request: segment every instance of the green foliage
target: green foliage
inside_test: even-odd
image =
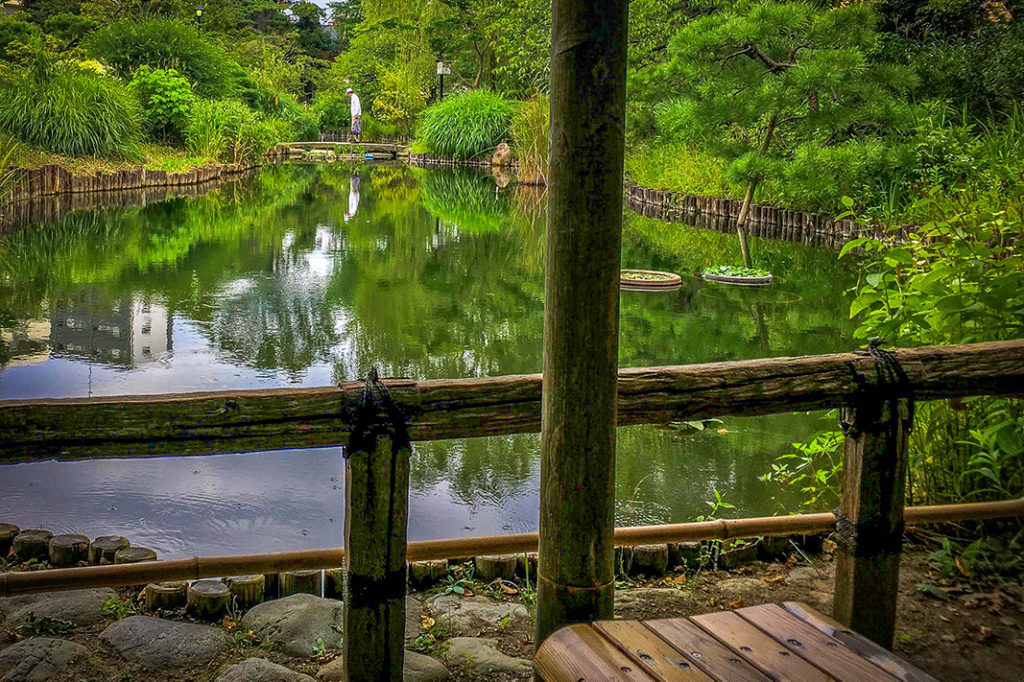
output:
[[[392,70],[387,70],[380,74],[376,95],[372,105],[372,113],[383,123],[393,126],[402,136],[411,136],[417,115],[422,111],[426,103],[426,97],[419,78],[406,67]],[[363,111],[369,109],[364,102]]]
[[[240,67],[229,58],[222,48],[197,36],[194,26],[178,21],[159,19],[134,20],[121,19],[91,34],[83,44],[89,54],[115,68],[121,77],[127,77],[143,65],[163,69],[174,68],[193,83],[197,94],[203,97],[222,97],[235,95],[245,74]]]
[[[312,113],[317,117],[320,128],[324,130],[332,130],[347,129],[351,123],[350,108],[350,101],[343,91],[332,90],[322,90],[317,93],[311,108]],[[365,127],[365,114],[364,116],[364,129]]]
[[[144,115],[145,123],[149,133],[156,138],[167,141],[183,140],[188,118],[196,98],[188,82],[175,70],[152,69],[145,65],[136,70],[130,85],[133,92],[140,102]]]
[[[38,42],[44,33],[34,24],[11,17],[0,18],[0,57],[9,58],[16,50],[17,46],[31,45]]]
[[[550,123],[550,104],[548,95],[540,94],[520,103],[515,106],[510,128],[513,154],[520,162],[520,180],[529,184],[545,184],[548,170]]]
[[[982,194],[960,189],[948,197],[934,194],[916,203],[912,212],[920,226],[904,235],[895,232],[883,238],[858,238],[842,249],[841,257],[859,248],[866,252],[849,315],[861,321],[855,335],[864,338],[883,336],[898,345],[949,344],[1018,338],[1024,335],[1024,256],[1019,247],[1024,237],[1024,206],[1018,201],[1009,201],[994,191]],[[1019,400],[986,397],[963,401],[924,404],[918,409],[910,442],[911,494],[917,499],[934,502],[1013,497],[1024,491],[1024,421]]]
[[[138,156],[141,114],[137,101],[118,80],[71,64],[40,59],[20,80],[0,93],[0,128],[23,142],[62,154],[131,157]]]
[[[715,265],[705,270],[704,274],[716,275],[728,277],[735,277],[758,278],[767,277],[771,275],[767,270],[737,266],[727,265]]]
[[[771,471],[759,478],[764,481],[799,488],[802,499],[801,504],[816,509],[827,509],[835,507],[839,500],[843,459],[842,447],[843,435],[839,430],[827,429],[814,434],[804,441],[792,443],[795,452],[782,455],[771,465]],[[830,411],[825,418],[835,424],[836,411]]]
[[[491,152],[502,141],[507,138],[511,119],[512,104],[499,95],[488,91],[475,90],[433,105],[422,112],[417,133],[432,153],[458,159],[468,159]]]
[[[44,24],[45,31],[61,41],[66,45],[79,42],[88,34],[98,27],[98,23],[89,18],[70,13],[61,13],[49,17]]]
[[[192,153],[234,163],[259,160],[271,145],[281,140],[289,131],[288,123],[278,120],[264,120],[237,100],[198,100],[192,110],[186,133],[187,149]]]
[[[103,602],[101,609],[102,614],[107,617],[116,620],[120,620],[137,614],[137,610],[131,600],[126,598],[118,598],[114,596],[107,596]]]
[[[878,168],[895,162],[876,149],[867,168],[845,171],[851,161],[864,157],[862,145],[880,131],[904,125],[910,111],[901,99],[916,82],[910,69],[870,63],[866,53],[875,45],[874,14],[865,2],[827,9],[810,2],[762,2],[741,0],[688,22],[669,43],[667,63],[633,72],[631,83],[634,91],[650,106],[655,131],[662,139],[700,148],[723,161],[723,181],[753,187],[765,182],[784,189],[794,177],[806,184],[823,179],[797,199],[835,195],[835,190],[878,176]]]

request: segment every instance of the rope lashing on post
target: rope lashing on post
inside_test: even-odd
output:
[[[873,391],[862,385],[861,393],[855,397],[855,406],[841,409],[840,423],[845,438],[856,438],[866,431],[885,434],[887,452],[897,452],[896,441],[912,429],[915,410],[915,400],[912,382],[894,354],[880,347],[886,340],[874,336],[869,342],[867,349],[859,352],[868,354],[874,361],[877,385]],[[881,518],[856,521],[845,515],[838,507],[832,511],[836,518],[836,541],[856,555],[870,555],[879,551],[891,552],[900,550],[905,524],[901,521],[896,528],[883,528]]]
[[[376,451],[378,438],[387,437],[391,443],[392,472],[397,457],[407,457],[411,449],[406,416],[392,398],[385,384],[381,381],[376,367],[372,367],[368,373],[365,386],[354,408],[343,406],[343,411],[350,410],[353,424],[348,445],[343,448],[343,457],[347,460],[353,456],[369,456]],[[349,604],[357,606],[379,602],[382,588],[386,594],[405,591],[406,573],[404,566],[401,570],[393,572],[385,577],[383,581],[361,579],[346,572],[344,589],[345,597]],[[396,530],[389,526],[393,510],[389,508],[387,533],[390,538]],[[371,490],[380,482],[370,478],[367,483]],[[395,501],[392,495],[389,504],[393,505]]]

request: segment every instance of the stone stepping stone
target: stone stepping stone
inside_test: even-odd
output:
[[[94,565],[99,565],[102,563],[114,563],[114,559],[117,551],[123,549],[130,547],[131,543],[128,539],[122,536],[101,536],[94,539],[91,543],[89,549],[89,562]]]
[[[48,682],[59,679],[65,679],[65,673],[78,662],[88,658],[89,650],[80,644],[60,639],[44,637],[35,637],[17,643],[0,651],[0,679],[4,682]]]
[[[76,567],[78,562],[87,560],[90,543],[89,537],[78,534],[64,534],[57,535],[50,539],[48,548],[50,563],[56,567]]]
[[[15,525],[7,523],[0,523],[0,560],[6,558],[12,545],[14,539],[20,532],[20,528]]]
[[[404,655],[403,678],[405,682],[443,682],[450,679],[450,673],[444,664],[429,656],[412,651],[406,650]],[[321,682],[341,682],[345,680],[343,659],[339,657],[322,667],[317,674],[317,679]]]
[[[250,658],[226,669],[213,682],[314,682],[314,678],[261,658]]]
[[[497,675],[526,675],[532,672],[532,661],[508,656],[498,650],[496,639],[486,639],[467,637],[457,637],[447,640],[449,657],[465,672],[469,679],[475,679],[486,676]]]
[[[491,631],[529,624],[529,615],[527,609],[521,604],[500,601],[484,596],[466,597],[453,594],[440,594],[427,601],[427,610],[441,629],[456,635],[474,636],[486,631]]]
[[[151,669],[179,669],[189,667],[204,667],[232,646],[232,639],[223,631],[210,626],[165,620],[148,616],[133,616],[110,624],[99,638],[129,661]]]
[[[106,619],[102,612],[102,607],[104,600],[117,596],[111,588],[88,589],[17,596],[0,601],[0,612],[6,615],[6,628],[13,630],[27,621],[31,613],[37,620],[43,617],[69,621],[80,627],[103,623]]]
[[[321,640],[325,649],[336,649],[340,647],[341,635],[340,631],[343,621],[341,601],[322,598],[307,594],[296,594],[287,597],[258,604],[247,612],[240,623],[243,631],[252,630],[265,641],[272,642],[274,648],[295,656],[310,657],[318,646],[316,641]]]
[[[28,529],[22,531],[14,537],[12,545],[16,554],[21,561],[27,561],[34,558],[41,561],[49,560],[49,542],[53,535],[51,531],[38,529]]]

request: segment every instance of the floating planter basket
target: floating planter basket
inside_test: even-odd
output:
[[[620,271],[620,286],[633,289],[655,290],[677,288],[681,283],[681,277],[676,274],[667,272],[646,270],[624,269]]]
[[[725,266],[719,265],[704,271],[701,276],[707,281],[744,286],[764,286],[770,284],[773,280],[773,276],[765,270],[735,266]]]

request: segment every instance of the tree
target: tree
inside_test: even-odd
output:
[[[867,138],[906,114],[906,105],[900,100],[915,83],[909,68],[871,63],[866,56],[876,43],[876,16],[870,6],[860,3],[825,9],[813,2],[768,2],[764,0],[740,0],[688,23],[668,44],[669,62],[637,75],[634,82],[649,100],[659,101],[654,113],[661,134],[701,145],[727,162],[727,174],[747,187],[737,227],[742,228],[758,184],[768,177],[782,177],[796,166],[811,163],[820,151],[853,139]]]

